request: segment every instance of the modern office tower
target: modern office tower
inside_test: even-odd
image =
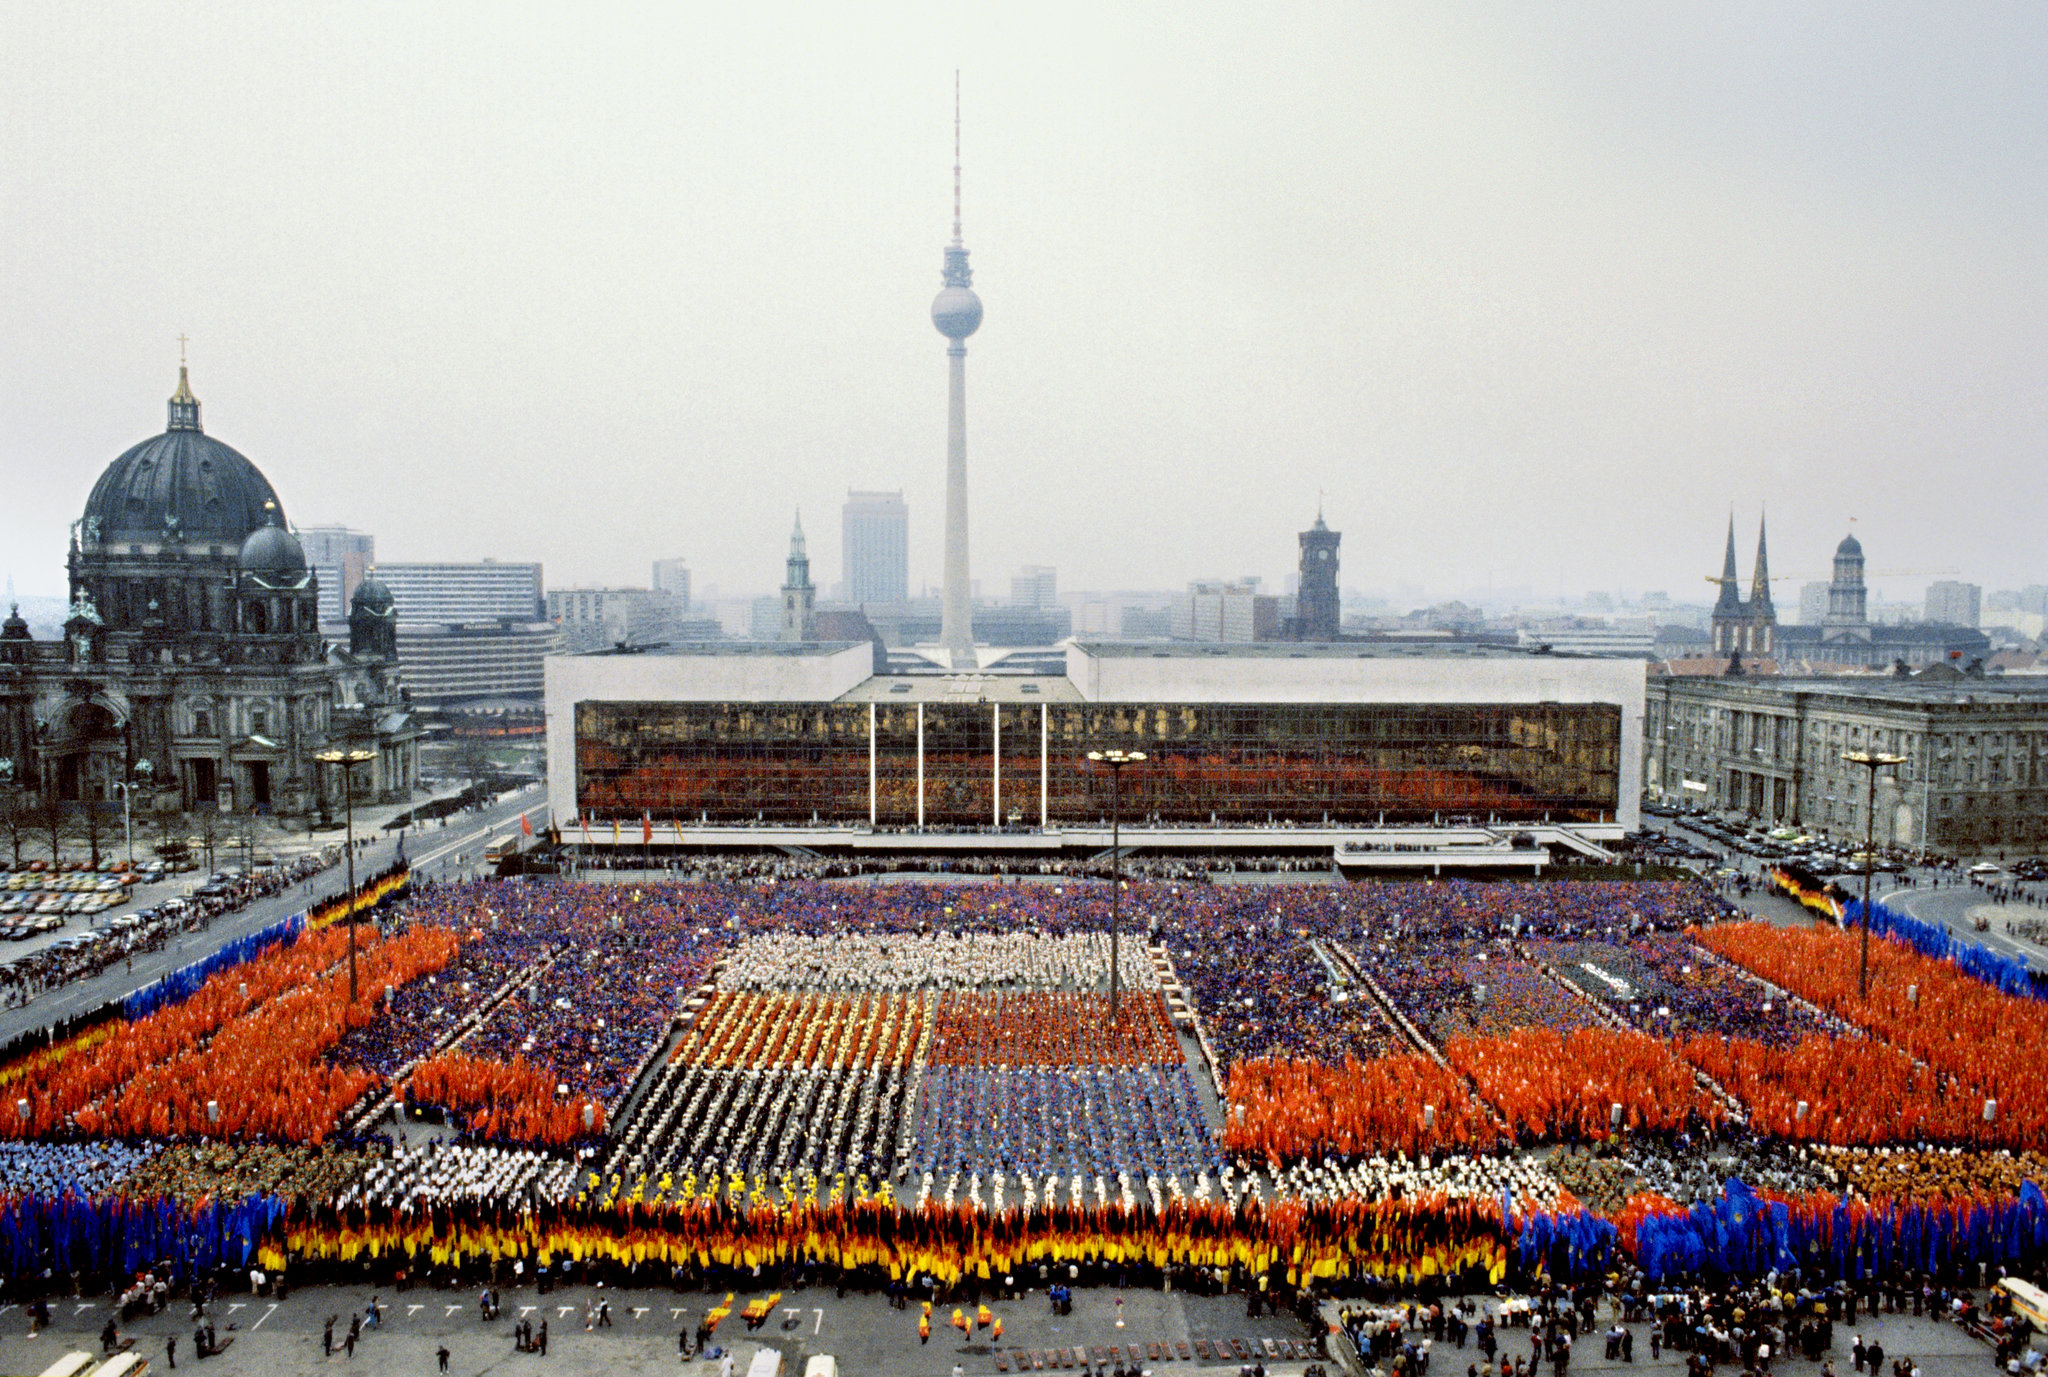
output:
[[[656,589],[618,588],[573,588],[547,590],[548,618],[561,632],[556,653],[573,653],[617,645],[644,646],[677,639],[683,620],[683,603],[671,592]]]
[[[893,605],[908,601],[908,509],[901,491],[849,491],[842,509],[842,575],[844,600],[860,606]]]
[[[338,525],[303,527],[296,534],[318,581],[318,619],[322,626],[335,626],[348,621],[351,598],[374,562],[374,536]]]
[[[1204,642],[1245,643],[1275,639],[1278,632],[1278,598],[1261,592],[1256,578],[1232,583],[1200,581],[1190,584],[1188,590],[1172,604],[1170,626],[1173,639]]]
[[[1012,577],[1010,588],[1010,604],[1019,608],[1046,609],[1057,604],[1056,568],[1052,566],[1025,565]]]
[[[655,591],[671,594],[677,601],[681,614],[689,613],[691,602],[691,575],[687,560],[680,557],[653,561],[651,586]]]
[[[390,590],[404,622],[454,624],[493,621],[535,622],[546,618],[541,564],[537,563],[503,563],[489,560],[475,563],[394,563],[377,565],[378,579]]]
[[[1944,580],[1930,584],[1926,593],[1926,621],[1933,623],[1978,628],[1981,620],[1982,590],[1980,585]]]

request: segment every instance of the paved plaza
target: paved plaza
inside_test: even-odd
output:
[[[572,1288],[540,1296],[531,1287],[504,1292],[501,1318],[482,1323],[475,1295],[444,1291],[379,1292],[385,1323],[366,1331],[351,1359],[340,1348],[350,1315],[369,1302],[369,1292],[317,1287],[292,1291],[285,1301],[227,1296],[215,1304],[217,1331],[235,1341],[224,1355],[202,1362],[192,1357],[184,1303],[122,1330],[162,1373],[165,1337],[178,1334],[178,1368],[280,1377],[353,1368],[376,1373],[434,1373],[443,1343],[454,1374],[718,1372],[717,1361],[681,1359],[677,1341],[724,1293]],[[896,1311],[883,1297],[811,1287],[786,1293],[759,1332],[748,1333],[739,1313],[753,1296],[739,1294],[713,1342],[731,1346],[740,1373],[763,1344],[782,1350],[788,1373],[799,1374],[810,1355],[832,1354],[847,1377],[948,1377],[956,1363],[971,1377],[998,1373],[996,1346],[982,1329],[965,1341],[946,1322],[951,1305],[936,1307],[931,1341],[917,1342],[917,1305]],[[1244,1298],[1102,1287],[1075,1291],[1071,1315],[1053,1316],[1043,1290],[994,1308],[1006,1327],[1000,1349],[1015,1372],[1014,1352],[1136,1346],[1149,1373],[1236,1371],[1239,1363],[1179,1359],[1178,1345],[1203,1340],[1311,1340],[1310,1331],[1291,1315],[1246,1318]],[[1904,1315],[1870,1317],[1836,1333],[1835,1366],[1846,1377],[1855,1333],[1880,1340],[1889,1358],[1914,1358],[1926,1377],[1994,1373],[1991,1350],[1953,1325]],[[98,1336],[109,1312],[103,1297],[52,1302],[52,1328],[31,1341],[19,1306],[0,1307],[0,1377],[38,1373],[72,1347],[98,1353]],[[1604,1361],[1597,1339],[1580,1340],[1570,1371],[1683,1373],[1683,1354],[1650,1362],[1647,1325],[1636,1325],[1635,1363]],[[1444,1343],[1431,1356],[1431,1377],[1460,1377],[1481,1355]],[[519,1319],[550,1326],[547,1356],[514,1352],[513,1328]],[[1502,1329],[1498,1354],[1527,1356],[1528,1330]],[[610,1302],[613,1324],[585,1332],[585,1312],[600,1296]],[[322,1328],[329,1315],[339,1316],[334,1355],[322,1355]],[[1307,1362],[1266,1359],[1269,1374],[1297,1377]],[[1794,1359],[1776,1364],[1778,1374],[1818,1373],[1818,1365]],[[1154,1343],[1174,1357],[1149,1358]]]

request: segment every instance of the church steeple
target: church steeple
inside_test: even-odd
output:
[[[805,540],[799,510],[795,519],[786,566],[785,588],[811,588]]]
[[[803,642],[813,639],[813,622],[816,592],[811,582],[807,555],[799,510],[792,533],[782,594],[783,598],[781,639],[786,642]]]
[[[1766,521],[1760,514],[1759,532],[1750,599],[1750,609],[1753,616],[1760,618],[1772,615],[1774,611],[1770,589],[1766,544]]]
[[[1720,592],[1714,611],[1716,617],[1740,615],[1741,603],[1733,519],[1731,511],[1728,528],[1723,570],[1720,580]]]

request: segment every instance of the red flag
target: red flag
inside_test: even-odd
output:
[[[534,835],[530,821],[526,813],[522,812],[520,820],[522,834],[529,837]]]
[[[643,845],[651,844],[652,831],[650,814],[643,812]]]

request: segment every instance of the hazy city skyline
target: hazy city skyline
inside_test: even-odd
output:
[[[2035,477],[2048,433],[2048,147],[2048,18],[2035,8],[1465,7],[972,12],[958,9],[618,15],[21,6],[4,12],[7,229],[0,567],[25,595],[62,591],[65,531],[106,463],[161,427],[183,332],[208,430],[259,464],[298,524],[340,523],[375,535],[380,560],[538,560],[553,584],[642,585],[652,557],[684,556],[702,584],[767,590],[780,578],[792,505],[832,511],[848,488],[905,491],[912,587],[938,584],[945,452],[945,351],[927,316],[950,223],[952,70],[964,73],[966,231],[990,319],[977,336],[968,425],[974,579],[997,590],[1024,564],[1057,565],[1061,589],[1175,587],[1199,576],[1257,574],[1281,588],[1319,497],[1344,538],[1345,587],[1651,589],[1706,602],[1731,502],[1746,545],[1767,502],[1775,569],[1820,571],[1851,517],[1875,568],[1949,566],[1987,590],[2042,582],[2032,532],[2048,511]],[[838,531],[819,520],[812,558],[839,568]],[[1894,597],[1928,581],[1871,579]]]

